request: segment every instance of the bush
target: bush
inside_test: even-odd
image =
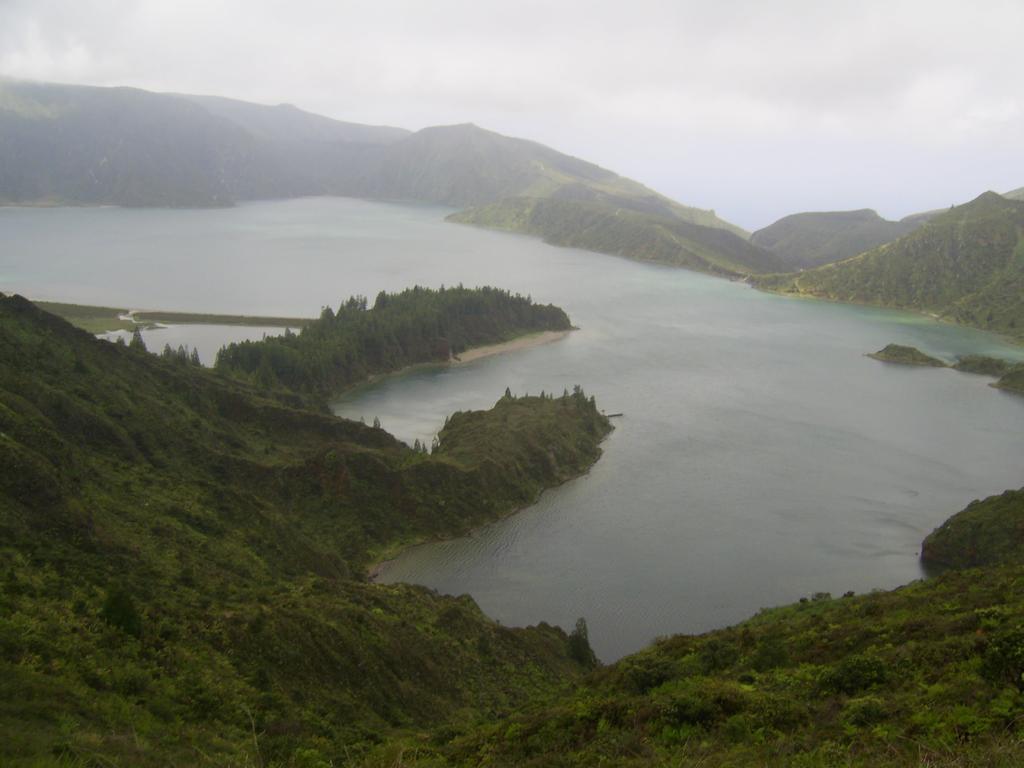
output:
[[[142,618],[137,610],[130,594],[124,588],[116,587],[109,591],[100,612],[100,616],[106,623],[117,628],[134,637],[139,638],[142,632]]]

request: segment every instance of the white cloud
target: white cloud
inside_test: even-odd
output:
[[[854,2],[687,2],[566,0],[562,2],[463,0],[349,2],[258,0],[135,0],[0,0],[0,73],[16,77],[227,95],[270,103],[286,101],[344,119],[412,127],[469,120],[501,131],[533,138],[613,168],[687,202],[717,209],[747,226],[757,226],[792,210],[873,206],[892,216],[964,199],[988,187],[1006,188],[1024,185],[1024,107],[1017,58],[1024,3],[1002,0],[978,3],[906,0]]]

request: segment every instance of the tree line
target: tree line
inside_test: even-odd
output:
[[[328,394],[364,380],[371,375],[391,372],[412,364],[446,361],[472,347],[502,342],[526,333],[572,328],[566,312],[556,306],[535,304],[530,297],[491,287],[468,289],[461,286],[434,290],[418,286],[396,293],[379,292],[371,309],[365,296],[352,296],[335,310],[325,306],[319,318],[296,334],[289,331],[282,336],[230,344],[218,353],[216,369],[267,387],[285,387],[300,391]]]

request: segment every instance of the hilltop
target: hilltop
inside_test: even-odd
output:
[[[196,366],[97,339],[18,297],[0,297],[0,544],[0,761],[6,765],[81,764],[167,765],[192,763],[293,765],[352,756],[390,731],[496,716],[532,695],[553,691],[581,674],[578,646],[558,628],[507,629],[486,618],[469,598],[445,598],[421,587],[367,584],[362,574],[373,560],[402,542],[459,534],[533,501],[541,490],[584,471],[597,459],[609,424],[582,390],[557,398],[503,396],[490,411],[452,415],[433,452],[412,450],[381,429],[335,418],[318,401],[281,390],[269,392]]]
[[[894,240],[912,231],[924,222],[919,216],[898,221],[888,221],[869,209],[852,211],[799,213],[787,216],[751,235],[750,242],[780,256],[788,271],[814,267],[848,258]]]
[[[988,191],[973,201],[938,215],[911,233],[895,241],[843,261],[798,273],[753,278],[756,286],[773,291],[922,311],[978,327],[1024,338],[1024,204]]]

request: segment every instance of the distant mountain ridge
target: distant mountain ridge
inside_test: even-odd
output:
[[[787,216],[752,234],[751,243],[779,255],[789,269],[814,267],[851,257],[903,236],[924,223],[924,219],[913,216],[898,222],[884,219],[873,210],[864,209],[849,211],[800,213]]]
[[[924,311],[973,326],[1024,337],[1024,203],[988,191],[971,202],[937,215],[908,235],[854,257],[803,272],[754,278],[756,286],[780,292]]]
[[[777,271],[784,267],[775,256],[747,242],[748,233],[709,210],[685,206],[604,168],[529,140],[508,137],[470,124],[428,127],[414,133],[401,128],[348,123],[307,112],[290,105],[267,106],[216,96],[153,93],[131,88],[103,88],[0,80],[0,204],[93,205],[206,207],[231,205],[238,201],[320,195],[422,202],[469,209],[461,222],[490,226],[542,235],[551,242],[731,275]],[[524,200],[545,219],[564,217],[556,228],[516,227],[523,218],[500,209],[522,210]],[[597,219],[600,225],[587,231],[565,227],[590,226]]]

